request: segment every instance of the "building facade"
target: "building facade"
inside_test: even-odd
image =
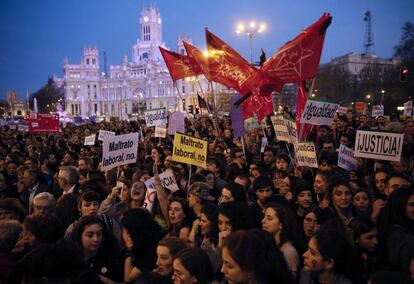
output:
[[[197,78],[187,78],[173,83],[158,46],[166,47],[162,39],[162,21],[159,9],[152,7],[141,9],[139,20],[140,35],[132,49],[131,60],[125,55],[120,65],[110,66],[108,74],[100,71],[99,51],[97,47],[85,46],[80,64],[70,64],[66,58],[64,62],[64,78],[56,78],[56,82],[62,83],[65,89],[65,108],[68,116],[75,116],[88,117],[93,116],[124,119],[130,119],[136,116],[144,110],[165,107],[172,111],[176,110],[181,111],[188,109],[191,104],[195,108],[197,104],[197,92],[214,105],[214,99],[211,91],[212,87],[215,92],[221,93],[226,90],[221,85],[208,83],[202,75]],[[184,48],[180,37],[176,48],[177,52],[184,53]]]

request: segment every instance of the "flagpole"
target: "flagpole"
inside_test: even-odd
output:
[[[197,134],[197,131],[195,127],[194,122],[189,116],[186,107],[184,110],[187,115],[190,119],[190,121],[192,125],[193,129],[194,127],[195,134]],[[173,80],[173,85],[174,85],[177,91],[179,98],[180,96],[181,101],[183,101],[183,99],[179,91],[178,87],[175,80],[174,82]]]
[[[316,79],[316,77],[312,78],[311,88],[310,88],[308,93],[312,94]],[[299,138],[300,140],[303,134],[304,128],[305,123],[301,123],[299,135]],[[297,112],[299,110],[296,110],[296,114]],[[307,137],[305,140],[306,142]]]

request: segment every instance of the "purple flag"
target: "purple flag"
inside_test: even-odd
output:
[[[240,97],[241,96],[231,96],[230,101],[231,109],[230,113],[232,122],[233,130],[234,137],[239,137],[243,136],[244,132],[244,123],[242,109],[240,108],[235,108],[237,107],[233,105]]]

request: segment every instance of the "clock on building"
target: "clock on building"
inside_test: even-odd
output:
[[[149,21],[149,17],[147,16],[146,16],[142,19],[144,19],[144,22],[148,22]]]

